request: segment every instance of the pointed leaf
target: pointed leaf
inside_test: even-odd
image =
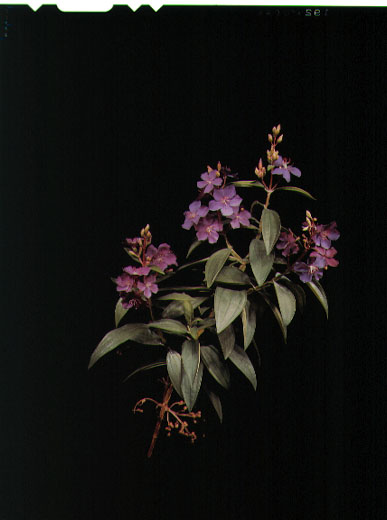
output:
[[[192,253],[199,245],[203,243],[203,241],[202,241],[197,240],[193,242],[189,248],[188,252],[187,253],[186,258],[188,258]]]
[[[301,286],[299,284],[295,283],[285,276],[281,276],[280,283],[285,285],[289,290],[291,290],[295,297],[296,298],[297,306],[302,313],[304,307],[306,303],[306,296],[305,292]]]
[[[262,240],[257,239],[253,239],[250,244],[249,253],[250,262],[252,270],[258,284],[258,285],[262,285],[266,280],[272,268],[274,260],[274,253],[267,254],[265,244]]]
[[[160,338],[154,333],[148,329],[147,325],[143,324],[128,324],[119,328],[114,329],[106,334],[94,351],[91,356],[88,368],[90,369],[99,359],[119,346],[129,340],[138,343],[152,345],[161,345],[163,344]]]
[[[262,212],[261,223],[262,221],[262,233],[267,255],[268,253],[269,255],[277,241],[280,234],[281,225],[280,218],[279,214],[273,210],[271,210],[264,208]]]
[[[328,302],[326,294],[322,286],[318,281],[313,281],[315,282],[307,282],[307,286],[309,287],[316,297],[324,309],[327,318],[328,320]]]
[[[189,267],[190,267],[201,264],[207,261],[209,257],[205,257],[207,258],[200,259],[186,264],[184,264],[179,267],[178,267],[176,271],[180,271]]]
[[[231,250],[227,248],[217,251],[209,257],[205,266],[205,278],[208,289],[212,285],[230,255]]]
[[[234,266],[224,266],[216,278],[214,282],[228,284],[246,285],[250,285],[251,283],[249,276],[244,272]]]
[[[159,367],[167,365],[165,360],[162,361],[159,361],[148,364],[138,368],[129,374],[123,381],[123,383],[125,382],[130,378],[137,373]]]
[[[220,342],[224,357],[226,359],[228,358],[234,347],[235,341],[235,334],[234,329],[232,324],[229,325],[229,326],[220,333],[218,334],[219,342]]]
[[[198,369],[192,384],[182,364],[182,369],[181,388],[183,397],[189,411],[191,412],[197,399],[198,394],[201,386],[203,374],[203,364],[204,363],[200,362]]]
[[[217,330],[218,334],[224,330],[229,325],[238,317],[245,305],[247,300],[247,291],[239,291],[218,287],[217,287],[215,292],[214,301],[214,307]]]
[[[167,368],[168,374],[174,388],[178,394],[182,397],[181,383],[182,371],[182,361],[181,356],[177,351],[170,350],[167,354],[166,358]]]
[[[208,389],[206,389],[207,393],[212,404],[218,416],[221,423],[223,419],[222,406],[220,399],[218,395],[212,391]]]
[[[182,293],[174,292],[160,297],[159,296],[158,300],[163,300],[182,301],[189,301],[193,299],[193,297],[183,292]]]
[[[127,308],[126,310],[122,305],[122,298],[119,298],[119,299],[117,302],[115,309],[115,325],[117,328],[119,324],[123,317],[125,316],[129,309]]]
[[[253,180],[241,180],[239,181],[235,181],[230,184],[232,184],[237,187],[248,187],[246,188],[253,187],[257,187],[264,188],[264,186],[261,182]]]
[[[148,324],[149,327],[160,329],[166,332],[173,334],[187,334],[187,330],[185,326],[180,322],[176,320],[170,319],[160,319],[162,320],[155,321]]]
[[[165,275],[164,274],[166,273],[159,267],[154,265],[150,265],[149,268],[153,271],[158,273],[159,274]]]
[[[256,327],[256,311],[253,303],[247,300],[246,305],[241,314],[242,320],[243,329],[244,345],[244,349],[246,350],[250,344],[254,336]]]
[[[198,298],[193,297],[183,298],[180,300],[176,298],[163,310],[162,315],[163,318],[175,318],[185,314],[186,305],[188,304],[192,310],[196,309],[196,308],[209,298],[205,296],[203,297],[196,297]],[[158,300],[163,299],[162,297]]]
[[[279,325],[284,338],[284,342],[286,343],[287,339],[287,328],[283,321],[282,316],[279,309],[278,308],[267,296],[263,295],[262,295],[264,299],[272,311]]]
[[[294,295],[289,289],[282,285],[277,282],[274,282],[274,286],[280,310],[285,326],[289,325],[293,318],[296,310],[296,300]]]
[[[197,373],[200,361],[200,349],[198,341],[192,340],[185,340],[182,345],[182,351],[181,355],[182,361],[182,365],[191,383],[192,383],[196,374]]]
[[[246,377],[251,383],[256,391],[257,386],[257,382],[255,370],[246,352],[242,348],[237,345],[235,345],[234,349],[229,358],[234,364]]]
[[[315,200],[317,199],[310,194],[310,193],[303,189],[293,186],[288,186],[284,187],[276,188],[275,192],[276,191],[282,190],[285,191],[291,191],[299,193],[313,200]]]
[[[187,324],[191,325],[194,315],[194,308],[191,301],[185,301],[181,303],[183,304],[183,306],[184,316]]]
[[[227,389],[230,383],[230,377],[229,370],[227,366],[221,358],[219,352],[214,346],[210,345],[211,346],[201,346],[201,358],[206,367],[210,373],[219,384]]]

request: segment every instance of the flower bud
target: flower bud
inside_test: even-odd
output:
[[[268,134],[268,140],[271,144],[273,140],[273,139],[271,134]]]
[[[281,129],[281,125],[279,124],[278,123],[276,130],[276,135],[278,135],[280,133]]]
[[[277,144],[280,144],[282,142],[283,138],[283,134],[281,134],[277,140]]]

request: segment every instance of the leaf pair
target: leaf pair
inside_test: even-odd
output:
[[[203,365],[200,359],[200,346],[198,342],[194,340],[186,340],[182,346],[182,351],[181,356],[178,352],[171,350],[169,351],[166,358],[168,374],[173,386],[177,392],[184,400],[189,411],[192,411],[194,405],[197,399],[202,380],[203,372]]]

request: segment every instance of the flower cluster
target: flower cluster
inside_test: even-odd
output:
[[[197,239],[201,241],[209,240],[207,241],[212,244],[217,242],[219,237],[219,233],[222,232],[225,224],[229,224],[233,230],[234,229],[249,225],[251,216],[250,212],[241,207],[242,198],[237,194],[234,184],[226,185],[227,177],[233,177],[228,168],[223,168],[219,162],[217,169],[213,169],[209,166],[207,167],[208,171],[201,174],[201,181],[197,181],[197,186],[200,190],[198,198],[189,205],[189,210],[184,212],[185,219],[182,227],[188,230],[193,226],[196,232]],[[208,206],[202,205],[202,201],[205,196],[212,198],[208,201]]]
[[[336,222],[332,222],[326,225],[322,224],[317,224],[317,220],[307,210],[306,215],[306,222],[303,223],[303,230],[309,234],[302,234],[304,250],[301,257],[308,253],[310,254],[306,262],[298,260],[292,265],[292,270],[299,275],[301,281],[306,283],[315,280],[320,280],[325,270],[329,267],[335,267],[340,263],[334,257],[337,253],[336,249],[332,247],[331,242],[337,240],[340,236]],[[300,250],[301,237],[296,237],[290,229],[281,233],[276,246],[278,250],[282,250],[282,255],[288,259],[292,255],[296,255]]]
[[[147,225],[141,232],[141,237],[131,238],[127,238],[125,242],[127,253],[141,265],[135,266],[130,265],[123,268],[123,273],[113,280],[117,285],[116,289],[120,294],[122,305],[126,310],[132,307],[137,308],[148,301],[152,295],[158,293],[158,286],[156,282],[157,275],[151,271],[163,273],[170,265],[177,265],[176,257],[168,244],[163,243],[157,248],[151,244],[152,236]]]

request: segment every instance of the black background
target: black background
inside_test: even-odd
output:
[[[1,40],[1,179],[3,307],[1,379],[2,387],[0,520],[141,519],[192,518],[327,519],[382,519],[386,516],[383,420],[385,415],[385,225],[386,180],[385,151],[386,10],[382,9],[344,8],[322,8],[320,16],[306,17],[304,8],[163,7],[157,13],[145,6],[134,12],[122,6],[102,14],[65,14],[50,6],[36,12],[24,7],[8,8],[8,37]],[[87,373],[88,356],[105,333],[114,326],[115,289],[109,277],[118,275],[127,259],[120,243],[150,223],[155,243],[169,242],[181,261],[194,236],[181,228],[182,214],[195,197],[198,175],[220,160],[248,179],[267,148],[267,133],[280,122],[285,136],[281,151],[292,158],[303,174],[298,184],[318,196],[315,203],[294,194],[276,200],[299,223],[307,207],[325,223],[336,220],[342,235],[337,245],[340,267],[330,270],[322,280],[330,302],[329,322],[310,293],[308,310],[289,327],[289,344],[284,345],[274,323],[263,326],[260,341],[262,362],[257,393],[234,371],[232,389],[224,398],[224,423],[221,427],[205,400],[199,402],[207,418],[202,428],[206,436],[192,446],[180,439],[159,438],[152,460],[145,459],[155,420],[154,411],[135,417],[130,410],[137,399],[162,388],[152,377],[138,375],[125,385],[120,382],[144,357],[141,348],[127,356],[111,356]]]

